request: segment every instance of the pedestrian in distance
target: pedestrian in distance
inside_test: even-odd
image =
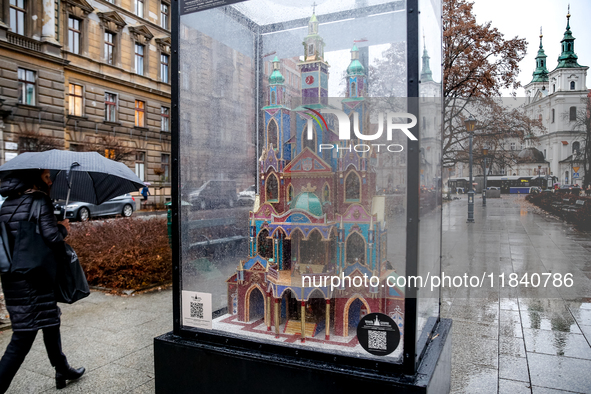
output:
[[[52,183],[49,170],[22,170],[6,176],[0,184],[0,194],[6,198],[0,210],[0,221],[5,223],[8,234],[8,243],[12,252],[15,248],[15,240],[18,234],[19,222],[36,222],[41,236],[55,257],[49,261],[43,261],[43,270],[32,271],[25,273],[9,271],[1,276],[7,310],[10,315],[13,335],[0,362],[0,393],[5,393],[31,348],[39,330],[43,330],[43,339],[50,362],[56,372],[56,389],[65,388],[67,380],[76,380],[84,374],[85,368],[75,369],[69,366],[67,359],[62,350],[60,330],[60,319],[61,311],[57,305],[54,292],[56,285],[52,277],[44,272],[57,272],[57,262],[65,262],[66,246],[64,239],[67,235],[67,229],[57,222],[49,195]],[[33,210],[34,206],[40,207]]]
[[[142,197],[142,203],[145,209],[147,205],[148,197],[148,196],[152,194],[150,193],[148,185],[144,185],[144,186],[141,191]]]

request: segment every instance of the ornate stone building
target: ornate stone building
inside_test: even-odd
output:
[[[163,203],[170,197],[170,4],[164,0],[64,0],[60,1],[22,0],[6,0],[0,10],[0,125],[3,129],[0,156],[2,163],[23,151],[50,149],[95,150],[109,157],[126,163],[143,180],[151,183],[151,203]]]
[[[567,17],[567,25],[561,44],[561,52],[556,68],[549,72],[542,43],[542,35],[540,35],[540,44],[532,81],[525,87],[527,99],[526,112],[532,118],[541,120],[547,130],[541,135],[537,135],[538,143],[537,147],[547,162],[548,172],[544,173],[544,166],[541,175],[551,175],[557,177],[558,182],[564,184],[582,183],[583,176],[582,155],[582,149],[584,142],[584,131],[575,129],[578,114],[584,110],[589,92],[586,83],[586,79],[588,67],[579,64],[574,45],[575,38],[572,34],[570,23],[570,11]],[[533,167],[540,165],[532,162]]]

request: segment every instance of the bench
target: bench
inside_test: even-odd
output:
[[[570,212],[576,212],[582,208],[584,206],[585,200],[576,200],[575,204],[573,205],[564,206],[562,209],[563,211]]]
[[[559,211],[562,207],[570,204],[570,200],[568,198],[564,199],[563,197],[562,202],[557,201],[552,203],[551,205],[552,207],[558,209]]]

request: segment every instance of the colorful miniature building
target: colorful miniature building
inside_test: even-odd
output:
[[[284,104],[285,90],[278,57],[273,60],[273,71],[269,78],[269,104],[263,108],[265,129],[264,149],[259,160],[260,192],[250,217],[250,233],[249,258],[239,262],[236,272],[228,280],[228,313],[241,322],[252,322],[263,319],[268,332],[278,337],[285,335],[298,337],[302,340],[324,334],[323,340],[329,342],[331,335],[342,337],[355,336],[355,329],[362,315],[376,312],[385,313],[398,322],[401,333],[404,309],[404,290],[395,285],[397,276],[387,258],[387,231],[384,196],[376,196],[376,175],[370,160],[372,153],[345,149],[344,141],[339,141],[331,123],[317,122],[312,113],[328,106],[328,64],[324,58],[324,42],[318,32],[318,22],[314,14],[308,24],[308,35],[304,38],[305,56],[299,66],[301,73],[302,105],[292,110]],[[347,97],[342,100],[342,110],[358,125],[361,132],[370,125],[364,97],[366,82],[365,69],[358,59],[358,49],[353,45],[350,64],[346,71]],[[343,278],[342,283],[332,292],[330,276]],[[319,152],[319,144],[331,144],[342,149]],[[371,277],[378,278],[379,282],[368,283]]]

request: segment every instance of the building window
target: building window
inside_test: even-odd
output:
[[[25,23],[25,0],[10,0],[10,28],[12,32],[22,35],[24,35]]]
[[[553,93],[557,92],[556,91],[556,86],[557,85],[553,84]]]
[[[164,181],[168,181],[169,179],[169,169],[170,155],[168,154],[161,154],[161,160],[162,180]]]
[[[69,114],[76,116],[83,116],[83,87],[79,85],[73,84],[69,84]]]
[[[167,83],[169,82],[169,55],[165,54],[161,54],[161,64],[160,68],[161,80],[162,82]]]
[[[115,42],[115,34],[110,32],[105,32],[104,35],[104,45],[105,59],[108,64],[114,64]]]
[[[353,171],[351,171],[346,178],[345,183],[345,201],[359,201],[361,193],[361,185],[360,180],[357,174]]]
[[[80,34],[81,36],[80,25],[81,24],[80,20],[69,16],[68,23],[68,43],[69,51],[76,54],[80,54]]]
[[[145,127],[145,101],[135,100],[135,126],[138,127]]]
[[[545,160],[547,157],[547,151],[545,148],[543,153],[544,155]]]
[[[169,29],[169,5],[165,3],[161,3],[161,27],[165,29]]]
[[[144,46],[136,43],[135,46],[135,70],[136,74],[140,75],[144,75]]]
[[[510,148],[511,150],[515,150],[516,145],[515,142],[511,142],[510,144]]]
[[[18,71],[18,84],[19,96],[18,101],[20,104],[35,105],[36,101],[36,72],[28,70],[19,68]]]
[[[135,15],[142,17],[143,17],[144,13],[144,1],[142,0],[134,0],[134,9]]]
[[[576,121],[576,115],[577,117],[576,111],[576,107],[570,107],[569,110],[569,121]]]
[[[571,81],[570,84],[570,90],[575,90],[575,86],[576,86],[574,81]]]
[[[18,145],[19,149],[19,153],[28,152],[34,152],[39,151],[39,145],[38,140],[37,138],[23,137],[19,137],[19,141]]]
[[[114,122],[116,122],[117,104],[117,95],[112,93],[105,92],[105,121]]]
[[[144,173],[145,171],[145,152],[141,152],[136,152],[135,172],[138,177],[143,182],[145,179]]]
[[[267,129],[267,149],[269,149],[271,145],[272,145],[274,149],[278,149],[278,126],[274,118],[269,123]]]
[[[266,201],[271,202],[278,202],[279,200],[279,196],[278,192],[279,190],[277,177],[273,174],[271,174],[268,178],[267,176],[266,185]]]
[[[169,132],[170,130],[170,109],[167,107],[161,107],[161,131],[164,132]]]
[[[573,155],[578,155],[580,148],[580,142],[576,141],[572,143],[572,151]]]
[[[555,109],[552,109],[552,123],[556,122],[555,121]]]

